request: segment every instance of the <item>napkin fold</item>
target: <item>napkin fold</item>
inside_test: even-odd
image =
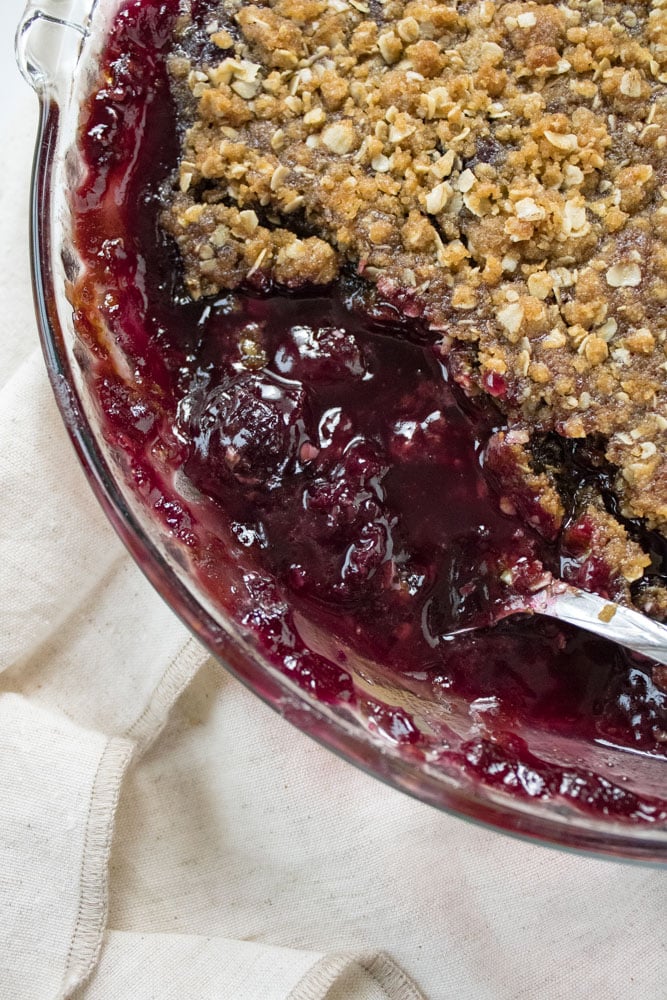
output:
[[[107,936],[102,959],[87,988],[74,996],[76,1000],[116,1000],[120,997],[130,997],[134,1000],[180,1000],[185,997],[213,997],[217,1000],[419,1000],[420,993],[389,957],[381,953],[362,955],[343,953],[325,955],[240,941],[192,936],[159,934],[145,935],[111,932]]]
[[[131,742],[83,729],[61,715],[56,715],[15,694],[0,695],[0,794],[3,807],[0,823],[0,856],[2,860],[2,912],[0,926],[6,939],[0,957],[0,994],[16,998],[53,998],[64,995],[90,972],[101,944],[106,915],[107,870],[111,833],[120,784],[133,750]]]

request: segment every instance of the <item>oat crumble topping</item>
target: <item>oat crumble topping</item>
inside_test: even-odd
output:
[[[494,395],[516,432],[554,431],[567,438],[604,437],[607,459],[620,469],[616,485],[623,514],[667,530],[667,0],[635,3],[571,0],[563,3],[411,0],[281,0],[242,4],[228,0],[207,30],[219,57],[196,61],[188,53],[188,18],[183,18],[181,47],[169,66],[191,123],[184,140],[177,190],[164,217],[182,252],[187,287],[194,298],[237,287],[259,271],[285,286],[329,283],[351,265],[386,298],[441,333],[444,352],[458,352],[457,379]],[[650,560],[618,523],[599,510],[596,515],[602,542],[627,582],[639,578]],[[536,473],[527,458],[529,434],[510,441],[526,483],[539,484],[544,503],[558,516],[559,501],[548,473]]]

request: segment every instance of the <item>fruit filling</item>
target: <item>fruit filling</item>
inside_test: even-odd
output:
[[[665,610],[664,382],[665,286],[665,54],[663,9],[599,3],[347,3],[342,0],[284,0],[254,4],[128,0],[110,24],[99,79],[82,111],[78,150],[83,170],[72,200],[75,242],[82,266],[70,289],[84,367],[114,461],[215,605],[252,632],[265,657],[322,700],[344,702],[392,744],[527,797],[566,798],[582,808],[644,823],[667,818],[656,770],[655,795],[632,792],[632,758],[664,760],[667,726],[665,671],[600,639],[519,612],[528,597],[558,576],[663,617]],[[605,746],[635,750],[620,785],[605,764]],[[380,696],[399,687],[425,708],[423,719]]]

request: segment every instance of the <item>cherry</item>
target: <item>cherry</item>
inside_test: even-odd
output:
[[[185,408],[187,414],[186,425],[193,444],[192,454],[186,466],[187,471],[197,486],[218,497],[230,475],[245,485],[269,487],[296,458],[301,435],[300,421],[304,400],[304,389],[271,376],[251,373],[233,379],[226,377],[219,384],[207,385],[207,379],[197,382]]]

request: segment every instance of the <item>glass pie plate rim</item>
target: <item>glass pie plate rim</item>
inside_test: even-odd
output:
[[[71,148],[81,95],[85,93],[85,67],[101,38],[100,27],[119,0],[29,0],[17,31],[16,48],[20,69],[40,100],[40,123],[36,142],[31,193],[31,252],[33,291],[41,341],[48,374],[64,422],[86,477],[117,534],[158,593],[219,662],[258,696],[307,735],[371,775],[443,811],[493,829],[538,842],[615,859],[667,864],[667,827],[624,823],[583,813],[559,801],[523,800],[515,797],[402,755],[387,741],[373,734],[354,713],[319,702],[266,662],[248,645],[235,622],[212,608],[181,571],[161,536],[152,531],[137,501],[124,490],[110,462],[78,372],[72,316],[64,292],[68,252],[64,198],[67,152]]]

